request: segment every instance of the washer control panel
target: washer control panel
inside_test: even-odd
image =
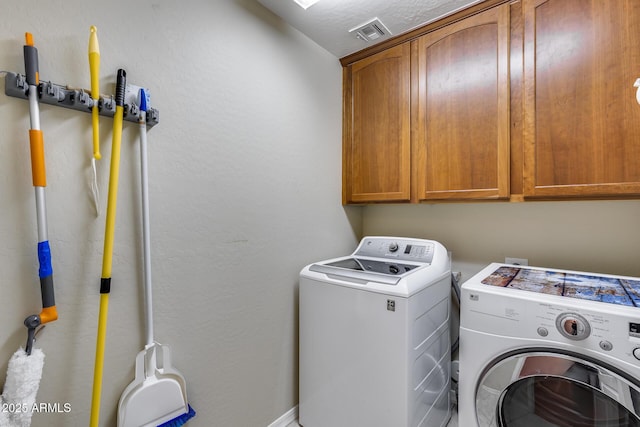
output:
[[[425,263],[431,263],[435,252],[435,246],[433,242],[423,240],[396,238],[374,237],[368,237],[363,240],[353,255],[356,256],[363,256],[392,259],[397,260],[413,261]]]

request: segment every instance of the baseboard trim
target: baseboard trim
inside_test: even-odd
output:
[[[298,405],[292,408],[284,414],[270,424],[268,427],[285,427],[298,419]]]

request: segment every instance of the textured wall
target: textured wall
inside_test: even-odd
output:
[[[3,24],[0,30],[0,70],[23,72],[22,48],[24,31],[32,32],[40,54],[40,78],[74,86],[89,88],[87,49],[90,25],[97,25],[102,58],[102,93],[113,93],[116,68],[126,68],[129,82],[150,88],[153,106],[160,110],[160,123],[149,132],[152,257],[155,290],[156,340],[172,346],[175,364],[188,380],[190,402],[199,415],[189,426],[265,426],[297,403],[297,277],[305,263],[346,253],[354,249],[360,229],[360,208],[344,209],[340,206],[341,176],[341,68],[335,58],[251,0],[215,1],[92,2],[79,0],[43,2],[30,1],[2,3]],[[72,404],[70,414],[35,414],[32,426],[88,426],[94,360],[112,120],[101,117],[103,160],[98,163],[102,213],[96,217],[89,191],[91,144],[91,115],[43,105],[40,114],[46,144],[48,217],[59,320],[41,332],[37,345],[47,353],[38,402]],[[24,341],[26,334],[22,319],[41,310],[37,275],[35,210],[28,151],[28,102],[0,95],[0,325],[0,385],[3,381],[9,357]],[[133,378],[133,362],[143,343],[137,127],[125,122],[124,131],[102,405],[101,426],[115,426],[116,404],[123,389]]]
[[[545,267],[589,271],[610,274],[640,276],[640,265],[637,260],[640,249],[640,231],[637,224],[640,213],[640,201],[562,201],[556,202],[493,203],[464,203],[410,206],[368,206],[363,213],[363,228],[365,234],[395,234],[430,238],[441,241],[453,254],[453,269],[463,272],[464,281],[491,262],[504,262],[505,257],[527,258],[530,265]]]

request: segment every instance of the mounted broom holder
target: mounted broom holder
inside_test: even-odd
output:
[[[39,102],[45,104],[58,106],[80,111],[87,113],[91,113],[94,102],[89,91],[81,89],[70,89],[66,86],[61,85],[41,80],[38,86],[38,94]],[[6,72],[5,79],[5,95],[28,100],[28,91],[29,87],[25,76],[21,74]],[[114,117],[116,107],[114,97],[108,97],[100,96],[98,101],[99,115],[112,118]],[[139,108],[136,101],[125,103],[123,120],[138,123]],[[159,110],[150,107],[147,111],[147,127],[150,128],[159,123]],[[137,95],[138,89],[136,86],[135,93]]]

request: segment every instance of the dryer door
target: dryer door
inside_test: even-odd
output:
[[[573,353],[539,349],[530,349],[524,352],[510,353],[495,361],[484,371],[476,392],[476,404],[478,423],[483,427],[640,427],[640,385],[637,380],[609,366]]]

